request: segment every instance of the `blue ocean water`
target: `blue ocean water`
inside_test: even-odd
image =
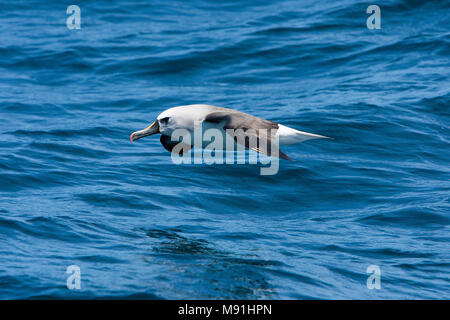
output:
[[[148,298],[181,299],[450,299],[449,200],[450,196],[449,141],[450,4],[445,1],[292,1],[155,1],[1,1],[0,15],[0,298]],[[282,161],[277,176],[261,176],[257,165],[175,165],[156,137],[148,137],[131,144],[127,137],[134,131],[146,127],[159,113],[171,106],[204,103],[240,110],[305,131],[330,136],[335,140],[315,140],[282,148],[296,162]],[[373,3],[381,7],[381,30],[368,30],[366,8]],[[68,4],[81,7],[81,30],[69,30],[66,26]],[[81,270],[81,290],[68,290],[66,268],[76,264]],[[369,265],[380,267],[381,290],[366,288]]]

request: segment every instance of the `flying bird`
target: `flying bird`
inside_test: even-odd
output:
[[[231,109],[207,105],[199,105],[189,105],[170,108],[161,113],[151,125],[142,130],[134,132],[130,135],[130,141],[132,142],[144,137],[160,133],[160,142],[166,150],[171,151],[180,142],[185,144],[182,150],[187,151],[195,145],[194,140],[188,141],[172,141],[171,135],[177,129],[185,129],[193,137],[195,125],[201,123],[202,127],[207,129],[214,128],[223,132],[224,136],[229,133],[228,129],[233,129],[235,133],[234,140],[248,148],[266,155],[279,157],[285,159],[292,160],[277,147],[280,145],[287,145],[299,143],[307,140],[319,138],[329,138],[325,136],[304,132],[285,126],[273,121],[267,120],[245,113]],[[249,144],[249,139],[239,139],[239,135],[249,135],[258,142],[254,145]],[[264,131],[271,133],[269,134],[259,134]],[[205,142],[204,141],[200,147],[205,148]],[[263,143],[268,148],[260,148]],[[274,142],[278,140],[278,144]]]

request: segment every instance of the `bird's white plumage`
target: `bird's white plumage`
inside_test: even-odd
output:
[[[161,124],[161,133],[169,135],[176,129],[186,129],[191,132],[193,131],[195,122],[202,122],[209,114],[218,110],[225,112],[228,110],[230,112],[234,112],[234,110],[217,107],[209,105],[198,104],[194,105],[180,106],[168,109],[161,113],[157,118],[159,120],[166,118],[170,118],[167,124]],[[278,125],[278,129],[276,133],[276,137],[279,141],[279,145],[287,145],[299,143],[307,140],[321,138],[327,138],[327,137],[301,131],[279,124]],[[218,125],[212,125],[212,127],[217,127],[217,129],[223,129]]]
[[[204,105],[199,104],[197,105],[191,105],[174,107],[166,110],[157,117],[157,121],[165,118],[169,118],[167,124],[160,123],[161,128],[160,129],[162,134],[165,134],[170,136],[175,129],[186,129],[191,132],[194,130],[194,126],[196,122],[202,122],[208,114],[212,113],[211,109],[214,106]]]

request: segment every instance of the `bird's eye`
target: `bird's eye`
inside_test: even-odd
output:
[[[163,124],[167,124],[169,120],[169,117],[166,117],[159,120],[159,122]]]

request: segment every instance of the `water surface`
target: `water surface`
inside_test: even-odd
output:
[[[225,1],[77,1],[81,9],[81,30],[66,29],[67,4],[54,1],[2,1],[0,10],[0,299],[31,298],[298,299],[449,299],[449,197],[450,193],[449,110],[449,4],[444,1],[382,1],[382,29],[369,31],[366,26],[368,2],[264,1]],[[332,141],[316,140],[282,148],[295,162],[282,161],[277,176],[261,176],[257,165],[174,165],[156,137],[149,137],[132,144],[127,140],[131,132],[149,125],[160,112],[174,105],[204,103],[237,109],[302,130],[333,137]],[[79,265],[82,275],[82,290],[66,289],[67,266]],[[369,290],[366,286],[368,265],[381,267],[381,290]]]

